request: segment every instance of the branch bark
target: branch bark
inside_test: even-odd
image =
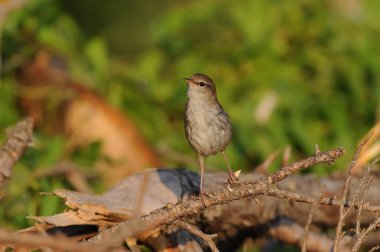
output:
[[[132,220],[118,224],[112,228],[104,231],[89,240],[92,243],[100,245],[105,251],[111,246],[120,242],[127,237],[138,237],[144,234],[154,231],[163,226],[169,225],[178,220],[187,216],[195,215],[200,212],[212,207],[228,203],[236,200],[248,198],[255,198],[260,195],[266,195],[274,185],[276,183],[299,171],[311,166],[322,163],[331,163],[344,154],[344,150],[341,148],[325,152],[319,152],[314,155],[282,168],[272,175],[253,182],[242,183],[235,186],[228,185],[217,192],[212,190],[205,199],[206,207],[200,199],[196,198],[174,204],[169,204],[164,207],[139,218],[133,218]],[[275,192],[272,196],[277,196]]]
[[[33,120],[29,117],[19,122],[12,128],[7,132],[7,137],[0,151],[0,189],[3,189],[11,176],[13,167],[28,146],[31,146],[33,142],[32,140],[33,134]]]

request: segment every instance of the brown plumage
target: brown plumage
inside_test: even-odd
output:
[[[186,104],[185,117],[185,130],[186,136],[191,147],[197,154],[199,163],[201,170],[200,194],[203,200],[203,182],[204,158],[210,155],[214,155],[221,152],[227,164],[229,171],[229,182],[236,182],[237,179],[234,175],[231,169],[224,151],[231,139],[232,135],[231,126],[228,115],[223,109],[217,98],[216,88],[211,78],[204,74],[200,73],[196,73],[189,78],[185,78],[188,85],[187,95],[188,99]]]

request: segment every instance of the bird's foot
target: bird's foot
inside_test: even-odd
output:
[[[228,182],[230,185],[237,185],[239,182],[239,178],[236,176],[235,175],[232,171],[229,171]]]

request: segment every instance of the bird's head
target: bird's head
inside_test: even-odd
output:
[[[195,73],[189,78],[184,78],[186,81],[188,85],[188,94],[190,95],[194,94],[195,95],[208,96],[212,96],[212,97],[216,96],[216,88],[211,78],[204,74],[200,73]]]

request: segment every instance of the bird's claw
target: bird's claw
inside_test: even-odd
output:
[[[231,185],[235,185],[239,183],[239,178],[235,176],[235,174],[231,172],[229,172],[228,181],[229,184]]]
[[[205,201],[204,197],[207,196],[204,192],[200,192],[199,197],[200,198],[202,202],[204,207],[207,207],[207,205]]]

